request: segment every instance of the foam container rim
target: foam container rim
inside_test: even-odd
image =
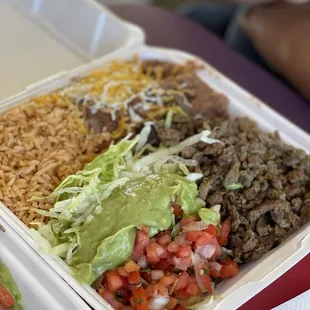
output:
[[[25,305],[25,310],[32,310],[37,306],[41,306],[40,310],[46,310],[50,309],[57,310],[65,310],[70,306],[77,310],[85,310],[90,309],[82,299],[68,286],[64,280],[60,278],[46,262],[32,249],[24,241],[4,219],[0,216],[0,225],[5,231],[0,230],[0,245],[1,243],[0,257],[1,261],[7,266],[23,297]],[[57,299],[55,296],[57,293]]]
[[[141,46],[145,41],[146,35],[142,28],[125,20],[118,16],[108,8],[93,0],[1,0],[0,5],[0,18],[1,22],[0,39],[3,46],[0,61],[1,72],[0,77],[0,101],[23,90],[27,85],[41,80],[53,74],[57,75],[63,71],[70,70],[97,58],[102,57],[120,49],[126,49],[136,45]]]
[[[261,128],[266,131],[278,131],[285,142],[302,149],[309,153],[310,149],[310,135],[269,107],[258,99],[234,83],[207,63],[190,54],[176,50],[144,46],[136,47],[120,50],[69,71],[53,76],[30,86],[24,91],[1,102],[0,103],[0,112],[25,101],[31,97],[55,90],[66,85],[74,77],[85,75],[95,68],[99,67],[112,60],[120,60],[128,58],[137,53],[142,59],[156,59],[170,61],[181,64],[187,61],[195,61],[202,65],[203,69],[199,71],[199,77],[213,88],[225,94],[229,99],[229,115],[234,116],[247,116],[258,123]],[[217,287],[215,294],[224,297],[218,304],[206,305],[200,308],[221,310],[228,309],[236,309],[284,273],[309,253],[310,249],[310,223],[308,223],[279,246],[257,261],[249,264],[244,265],[236,278],[224,282]],[[60,258],[45,255],[39,252],[26,226],[8,209],[0,202],[0,214],[12,227],[79,295],[92,307],[97,310],[106,309],[112,309],[95,291],[88,286],[81,285],[69,274],[68,267]]]

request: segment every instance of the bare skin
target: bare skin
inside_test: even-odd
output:
[[[305,96],[309,101],[310,99],[310,39],[310,3],[300,4],[299,5],[280,2],[250,8],[241,21],[244,28],[259,52],[272,67],[281,74]]]

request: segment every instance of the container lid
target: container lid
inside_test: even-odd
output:
[[[123,21],[108,10],[91,0],[0,0],[0,40],[1,44],[0,71],[0,101],[21,91],[27,86],[40,80],[63,71],[71,69],[95,58],[106,55],[116,50],[143,43],[144,39],[144,33],[140,28]]]
[[[1,228],[6,231],[0,231],[0,261],[6,265],[18,287],[23,298],[25,310],[35,310],[33,309],[47,310],[51,309],[56,310],[65,310],[69,309],[84,310],[90,310],[89,306],[60,278],[43,260],[40,256],[25,243],[1,217],[0,222]]]

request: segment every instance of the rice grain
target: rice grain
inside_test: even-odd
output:
[[[52,192],[67,175],[75,173],[83,168],[84,164],[92,160],[98,153],[99,146],[103,143],[110,140],[110,135],[106,133],[95,134],[81,129],[83,122],[82,115],[68,103],[68,99],[53,94],[46,96],[42,96],[22,105],[10,109],[0,114],[0,200],[29,227],[31,222],[38,223],[46,221],[45,217],[37,213],[35,209],[48,210],[53,206],[51,201],[44,200],[32,201],[28,200],[33,196],[42,197],[49,196]]]

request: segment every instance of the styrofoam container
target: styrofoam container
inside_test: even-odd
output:
[[[14,230],[0,217],[0,224],[5,231],[0,230],[0,261],[6,265],[10,271],[23,297],[25,306],[25,310],[33,310],[37,309],[44,310],[67,310],[71,309],[80,310],[85,310],[90,309],[85,303],[44,261],[34,250],[30,248]]]
[[[64,70],[69,70],[89,61],[123,48],[127,48],[136,44],[141,45],[144,41],[145,36],[143,30],[136,26],[122,20],[111,12],[93,0],[0,0],[0,38],[1,46],[0,69],[0,100],[17,93],[21,91],[28,85]]]
[[[205,67],[199,73],[200,78],[215,89],[225,94],[229,99],[229,112],[231,116],[247,116],[256,121],[263,130],[268,131],[278,130],[283,140],[288,143],[309,152],[310,148],[310,136],[305,132],[235,84],[209,65],[189,54],[180,51],[142,46],[116,52],[75,69],[43,81],[30,87],[25,91],[6,100],[0,104],[0,111],[16,105],[34,96],[54,90],[67,84],[72,77],[83,75],[95,68],[115,59],[126,59],[135,53],[144,59],[160,59],[182,64],[190,60],[198,61]],[[218,310],[236,309],[280,276],[310,252],[310,222],[279,246],[257,261],[242,266],[237,277],[223,282],[216,289],[215,294],[224,297],[214,308]],[[112,309],[93,289],[88,286],[82,286],[69,274],[67,265],[59,258],[41,254],[44,259],[80,296],[95,309]],[[0,213],[24,239],[29,244],[36,250],[35,243],[31,236],[27,227],[6,208],[2,205]],[[210,309],[214,306],[203,308]]]

